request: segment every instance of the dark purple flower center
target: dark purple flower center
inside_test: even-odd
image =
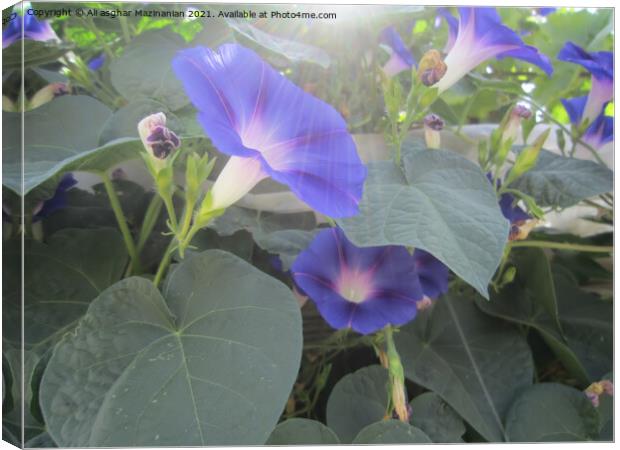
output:
[[[444,122],[438,115],[434,114],[428,114],[424,119],[424,125],[436,131],[441,131],[444,127]]]
[[[151,146],[154,156],[159,159],[165,159],[176,149],[180,146],[180,141],[176,134],[167,128],[162,126],[157,126],[147,138],[147,140]]]

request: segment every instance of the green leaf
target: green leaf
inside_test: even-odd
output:
[[[442,400],[440,396],[433,392],[426,392],[413,399],[410,403],[412,412],[411,413],[410,423],[426,433],[434,443],[448,443],[463,442],[462,436],[466,430],[463,421],[453,408]]]
[[[391,162],[370,163],[359,214],[355,217],[337,220],[350,240],[359,246],[402,245],[424,249],[439,259],[465,281],[472,285],[484,296],[488,296],[487,286],[501,259],[508,236],[509,226],[499,208],[496,195],[491,185],[476,165],[456,153],[442,150],[421,150],[410,143],[403,148],[404,173]]]
[[[24,317],[24,343],[27,348],[41,355],[51,347],[68,331],[72,331],[78,321],[86,311],[91,301],[106,288],[121,278],[127,263],[127,254],[121,235],[115,229],[86,230],[75,229],[66,229],[56,233],[50,237],[47,244],[26,240],[24,247],[24,274],[25,278],[23,311]],[[20,316],[21,312],[20,279],[17,272],[20,267],[6,263],[4,294],[4,316],[3,320],[4,338],[19,346],[21,339]],[[5,261],[19,260],[20,249],[17,245],[5,248]]]
[[[613,302],[603,301],[596,295],[581,290],[570,276],[560,271],[555,271],[554,280],[557,296],[561,323],[567,345],[577,357],[587,375],[590,382],[600,380],[603,375],[611,371],[613,366]]]
[[[285,58],[292,63],[303,62],[308,62],[316,64],[326,69],[329,67],[331,62],[328,54],[320,48],[312,46],[267,33],[243,20],[226,19],[227,24],[245,38],[258,45],[272,52]]]
[[[613,397],[603,393],[599,398],[599,406],[596,408],[599,415],[599,435],[597,440],[602,441],[613,441],[614,424],[613,417]],[[602,377],[601,380],[609,380],[613,382],[613,373],[608,373]]]
[[[209,227],[214,229],[222,236],[229,236],[240,230],[246,230],[254,234],[265,235],[277,231],[289,229],[296,229],[311,230],[315,228],[317,223],[314,212],[292,213],[288,214],[264,212],[235,206],[230,206],[223,215],[210,222]]]
[[[568,207],[590,197],[609,192],[613,190],[613,171],[595,162],[557,155],[545,150],[541,150],[536,166],[513,183],[511,187],[534,197],[539,206]]]
[[[57,447],[56,443],[52,439],[48,432],[43,432],[26,442],[25,448],[53,448]]]
[[[390,419],[371,424],[363,429],[355,438],[352,443],[355,444],[389,444],[422,443],[431,443],[430,438],[421,430],[398,420]]]
[[[27,39],[25,40],[20,40],[3,50],[3,72],[12,69],[21,70],[22,67],[39,66],[50,63],[55,61],[69,51],[72,47],[65,44],[60,44],[53,42],[44,42]],[[24,47],[22,52],[22,43]]]
[[[31,351],[24,350],[22,367],[22,351],[17,348],[12,348],[6,351],[6,344],[4,344],[5,348],[6,358],[13,380],[10,396],[11,395],[13,402],[13,407],[11,411],[3,412],[3,424],[19,428],[23,425],[26,429],[26,439],[41,432],[43,428],[42,424],[37,419],[31,412],[31,405],[33,401],[33,382],[35,379],[35,370],[40,359],[38,355]],[[24,391],[22,396],[22,374]],[[22,401],[24,406],[22,417]]]
[[[316,235],[316,231],[294,230],[281,230],[268,233],[255,233],[254,238],[257,244],[262,248],[267,251],[278,255],[282,263],[282,271],[288,271],[295,260],[300,253],[307,248]]]
[[[328,426],[335,431],[343,443],[350,443],[364,427],[383,419],[387,411],[388,397],[388,371],[380,365],[373,365],[358,370],[345,376],[334,386],[327,403],[326,417]]]
[[[531,352],[524,337],[514,328],[485,316],[476,307],[472,301],[462,297],[454,297],[447,295],[438,300],[430,310],[420,312],[414,321],[402,328],[395,336],[397,347],[400,352],[406,376],[416,383],[437,393],[445,401],[484,438],[492,442],[502,441],[505,437],[503,418],[517,392],[532,383],[534,370]]]
[[[173,111],[179,109],[188,104],[189,100],[185,94],[182,84],[172,72],[171,61],[178,51],[185,47],[185,43],[181,37],[168,30],[154,30],[147,31],[132,39],[130,43],[126,46],[122,55],[118,58],[113,59],[110,64],[111,83],[128,100],[148,98],[157,100],[166,105]]]
[[[499,294],[492,295],[490,303],[479,297],[475,298],[478,305],[486,314],[516,323],[532,327],[538,331],[564,365],[583,386],[595,380],[597,375],[602,375],[611,364],[611,322],[606,318],[611,317],[611,306],[593,296],[580,290],[569,277],[552,276],[546,255],[539,249],[514,249],[511,253],[511,259],[515,264],[517,270],[514,282],[503,287]]]
[[[298,418],[293,418],[278,424],[267,440],[266,445],[323,445],[340,444],[338,437],[332,430],[320,422],[313,420]]]
[[[219,236],[213,229],[205,228],[199,231],[192,240],[191,245],[197,248],[188,250],[188,254],[191,254],[212,249],[220,249],[231,253],[251,263],[254,247],[254,242],[251,235],[245,231],[239,231],[229,236]]]
[[[301,351],[301,319],[297,302],[288,288],[231,254],[217,250],[211,250],[184,260],[170,275],[161,293],[147,279],[134,277],[123,280],[103,292],[91,305],[74,334],[68,335],[58,344],[45,372],[41,388],[41,404],[50,435],[61,446],[143,446],[236,445],[263,444],[275,426],[288,397],[299,367]]]
[[[584,393],[565,385],[554,383],[539,383],[530,387],[521,394],[511,406],[506,418],[506,431],[510,442],[546,442],[569,441],[585,441],[595,439],[598,434],[598,414]]]

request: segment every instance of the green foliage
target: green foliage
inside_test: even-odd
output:
[[[428,151],[412,143],[403,147],[403,160],[404,166],[402,170],[389,162],[370,163],[359,215],[338,221],[350,240],[359,246],[402,245],[420,248],[429,252],[439,259],[464,280],[476,288],[483,296],[487,296],[487,286],[500,261],[508,235],[508,224],[501,214],[494,190],[478,166],[458,154],[441,150]]]
[[[429,437],[421,430],[406,423],[393,419],[374,423],[361,430],[352,443],[357,445],[366,444],[397,444],[420,443],[431,443]]]
[[[411,414],[410,423],[426,433],[434,443],[458,443],[463,442],[462,437],[466,429],[462,419],[440,396],[433,392],[426,392],[413,399],[410,404],[411,410]]]
[[[287,288],[236,257],[221,251],[208,251],[186,260],[175,269],[160,293],[151,282],[141,278],[128,278],[107,289],[94,301],[80,322],[75,334],[67,335],[56,348],[45,372],[41,389],[41,404],[50,435],[61,446],[86,446],[263,444],[276,423],[298,370],[301,347],[301,325],[297,303]],[[251,427],[238,427],[251,422]]]
[[[267,440],[266,445],[335,445],[340,443],[336,434],[329,428],[324,425],[320,422],[312,420],[295,418],[287,420],[281,423],[276,427]]]
[[[533,380],[533,364],[531,352],[524,337],[516,329],[484,316],[468,298],[455,295],[447,295],[438,300],[431,309],[420,312],[415,320],[402,328],[395,338],[407,377],[416,383],[435,392],[483,437],[493,443],[507,439],[504,421],[506,413],[516,394],[522,389],[531,385]]]

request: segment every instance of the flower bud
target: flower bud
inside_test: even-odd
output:
[[[523,119],[527,120],[532,116],[532,112],[526,107],[522,105],[516,105],[511,111],[502,133],[502,142],[506,142],[510,138],[514,144],[518,136],[518,132]]]
[[[604,393],[610,396],[613,396],[613,383],[609,380],[600,380],[602,381],[592,383],[584,392],[594,407],[599,407],[599,397]]]
[[[404,422],[408,422],[410,415],[410,411],[408,407],[407,396],[405,391],[404,380],[396,380],[392,384],[392,399],[394,407],[394,410],[399,420]]]
[[[166,127],[166,117],[164,113],[160,112],[146,117],[139,122],[138,129],[140,137],[145,148],[152,157],[159,160],[165,160],[174,150],[178,149],[180,145],[180,141],[176,134]]]
[[[444,121],[438,116],[434,114],[428,114],[424,119],[424,128],[425,138],[426,144],[429,149],[436,149],[440,148],[440,132],[444,126]]]
[[[529,234],[535,227],[539,225],[540,221],[536,219],[532,219],[530,220],[518,221],[511,224],[511,228],[509,236],[509,240],[512,241],[523,240],[527,238]]]
[[[34,109],[50,101],[54,98],[60,96],[65,95],[69,93],[68,87],[65,83],[59,82],[57,83],[53,83],[48,85],[36,92],[30,100],[29,105],[29,109]]]
[[[419,80],[426,86],[431,86],[440,81],[447,71],[447,66],[442,60],[440,52],[434,49],[432,49],[425,53],[420,62],[418,73]]]

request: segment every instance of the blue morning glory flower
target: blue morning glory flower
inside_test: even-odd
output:
[[[2,47],[6,48],[14,42],[23,38],[26,39],[40,41],[59,40],[56,34],[48,21],[39,22],[34,15],[27,14],[22,18],[20,15],[16,14],[13,19],[9,21],[2,34]],[[23,26],[23,34],[22,31],[22,24]]]
[[[510,193],[505,193],[500,196],[499,205],[503,216],[510,222],[511,226],[509,238],[513,241],[520,233],[520,228],[524,223],[533,218],[519,206],[518,206],[516,198]],[[493,176],[491,173],[487,173],[487,178],[492,185],[493,180]],[[497,179],[496,186],[497,191],[501,186],[501,181]]]
[[[581,116],[582,121],[588,120],[590,124],[599,116],[607,103],[613,98],[613,52],[606,51],[592,52],[588,52],[575,44],[569,41],[564,46],[557,55],[558,60],[569,62],[581,65],[591,73],[592,77],[592,86]]]
[[[413,254],[415,267],[421,286],[423,295],[431,299],[435,299],[448,291],[448,280],[449,270],[445,265],[431,254],[421,249],[416,249]]]
[[[403,325],[415,317],[417,310],[416,303],[423,299],[423,291],[415,269],[415,259],[404,246],[391,246],[358,248],[348,241],[342,230],[330,227],[319,232],[306,250],[301,253],[292,265],[291,272],[296,283],[312,300],[325,320],[335,329],[350,328],[362,334],[368,334],[379,330],[387,325]]]
[[[390,78],[403,71],[411,69],[416,63],[416,62],[413,56],[402,40],[399,34],[393,26],[391,26],[384,29],[381,33],[380,42],[386,46],[390,54],[390,58],[383,68],[383,70]]]
[[[585,131],[582,139],[591,146],[596,149],[600,149],[605,144],[612,141],[614,137],[613,132],[613,117],[606,116],[604,112],[606,103],[602,106],[602,112],[598,115]],[[569,99],[561,99],[563,105],[569,116],[571,123],[578,126],[583,120],[583,116],[588,100],[588,95]]]
[[[521,59],[539,66],[544,71],[549,75],[554,71],[547,56],[541,53],[534,47],[525,45],[517,33],[502,24],[500,16],[494,8],[474,7],[469,8],[461,7],[459,11],[460,17],[457,35],[454,44],[447,55],[444,61],[447,66],[447,71],[443,77],[436,85],[441,93],[456,83],[466,74],[486,60],[495,57],[501,59],[507,57]]]
[[[231,156],[209,193],[212,211],[225,208],[238,200],[264,178],[269,177],[288,186],[299,198],[316,210],[331,217],[345,217],[357,214],[367,170],[358,156],[356,146],[347,129],[347,124],[334,108],[299,88],[265,62],[253,51],[237,44],[223,44],[216,52],[203,46],[179,51],[172,63],[173,69],[198,112],[198,120],[213,143],[219,150]]]
[[[441,19],[445,20],[448,26],[448,39],[445,46],[443,52],[448,53],[453,46],[456,40],[457,35],[459,26],[458,21],[450,12],[448,8],[444,7],[440,7],[436,10],[437,14],[436,26],[438,27]]]
[[[105,58],[105,53],[101,53],[101,54],[97,56],[90,59],[87,65],[92,71],[96,71],[102,67],[104,65],[106,57]]]
[[[61,179],[52,197],[41,203],[39,208],[33,213],[33,221],[38,221],[45,217],[47,217],[54,212],[66,207],[67,203],[66,192],[79,182],[74,178],[72,173],[66,173]]]
[[[536,13],[541,16],[546,16],[556,11],[557,9],[558,8],[550,7],[538,7],[540,8],[535,8]]]

